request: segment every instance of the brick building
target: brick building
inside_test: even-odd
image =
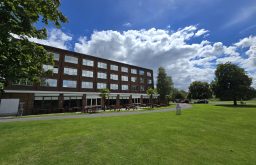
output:
[[[44,46],[48,51],[53,53],[55,65],[54,66],[48,65],[43,66],[45,70],[52,70],[53,74],[44,78],[40,85],[36,85],[24,79],[13,82],[12,85],[8,86],[5,90],[4,98],[19,98],[24,104],[24,114],[53,113],[51,112],[67,111],[74,107],[81,107],[85,106],[101,105],[100,89],[107,88],[110,90],[109,100],[108,104],[115,105],[120,101],[120,104],[135,103],[144,103],[148,102],[148,97],[145,91],[150,87],[154,87],[153,80],[153,70],[122,63],[101,58],[52,47],[48,46]]]

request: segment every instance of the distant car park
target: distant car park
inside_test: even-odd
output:
[[[196,104],[208,104],[210,102],[206,99],[201,99],[194,102]]]

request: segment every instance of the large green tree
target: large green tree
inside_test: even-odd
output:
[[[8,85],[12,81],[25,78],[31,81],[40,81],[41,78],[45,73],[42,68],[42,64],[53,64],[53,59],[51,53],[48,53],[43,47],[29,41],[28,38],[47,39],[47,32],[46,27],[50,22],[58,28],[60,27],[61,23],[67,22],[67,18],[63,15],[59,9],[60,4],[60,0],[1,0],[0,3],[0,82],[3,87]],[[40,27],[35,25],[40,23]]]
[[[110,91],[108,88],[107,88],[103,88],[105,89],[101,89],[100,92],[100,97],[102,98],[101,102],[102,104],[101,107],[102,105],[104,112],[106,108],[107,97],[108,99]]]
[[[149,97],[150,95],[150,104],[153,109],[154,104],[153,103],[153,95],[156,94],[157,94],[157,90],[153,88],[148,88],[146,92]]]
[[[212,92],[210,86],[207,82],[195,81],[191,83],[189,87],[189,91],[188,98],[193,99],[207,99],[211,97],[212,96]]]
[[[246,73],[244,69],[236,65],[229,62],[224,64],[219,64],[215,72],[215,79],[212,83],[212,88],[214,93],[216,97],[221,99],[222,100],[233,100],[235,106],[236,104],[237,106],[237,100],[246,99],[246,98],[253,88],[251,88],[252,80]]]
[[[180,99],[178,100],[182,99],[185,99],[187,97],[188,93],[186,91],[177,89],[178,88],[174,88],[172,93],[171,98],[173,100]]]
[[[172,80],[170,76],[167,76],[165,69],[162,67],[161,66],[158,70],[157,83],[157,91],[159,95],[161,102],[166,102],[167,100],[167,96],[170,95],[173,88],[173,84]]]

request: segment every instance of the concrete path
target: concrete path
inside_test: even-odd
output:
[[[73,115],[62,115],[50,116],[32,117],[22,118],[10,117],[6,117],[0,118],[0,123],[10,122],[25,121],[30,121],[47,120],[66,119],[86,118],[88,118],[104,117],[119,116],[133,115],[140,114],[154,113],[163,112],[174,111],[177,109],[175,108],[167,108],[169,109],[154,110],[140,111],[136,111],[118,112],[100,113],[89,114]],[[190,104],[179,104],[181,105],[181,109],[188,109],[192,107]]]

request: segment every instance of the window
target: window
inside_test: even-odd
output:
[[[111,70],[118,71],[118,66],[116,65],[111,65],[110,68]]]
[[[137,69],[131,69],[131,73],[133,74],[137,74]]]
[[[118,90],[118,84],[110,84],[110,89],[113,90]]]
[[[141,77],[140,79],[140,83],[144,83],[144,81],[145,79]]]
[[[131,88],[132,91],[138,91],[138,86],[132,85]]]
[[[58,74],[58,67],[55,67],[51,65],[43,65],[43,69],[45,72],[51,70],[53,73]]]
[[[32,86],[33,84],[33,82],[25,78],[21,79],[18,80],[13,82],[13,85],[17,85],[28,86]]]
[[[66,54],[65,58],[65,62],[76,64],[78,64],[78,58],[70,56],[67,56]]]
[[[97,83],[97,89],[105,89],[106,87],[106,83]]]
[[[107,64],[106,63],[98,62],[98,68],[108,69],[107,68]]]
[[[93,82],[82,82],[82,88],[91,89],[93,89]]]
[[[59,54],[57,53],[53,53],[53,58],[55,61],[59,61]]]
[[[128,85],[122,85],[122,90],[128,90]]]
[[[94,65],[94,61],[85,59],[83,59],[83,65],[87,66],[91,66],[92,68]]]
[[[114,74],[110,74],[110,79],[113,80],[118,80],[118,75]]]
[[[50,87],[57,87],[57,80],[55,79],[43,79],[41,85],[41,86]]]
[[[137,78],[135,77],[131,77],[131,81],[134,82],[138,81],[137,80]]]
[[[150,79],[148,79],[148,84],[152,84],[152,80]]]
[[[85,77],[89,77],[93,78],[93,71],[83,70],[82,71],[82,76]]]
[[[77,69],[69,68],[64,68],[64,74],[69,75],[77,75]]]
[[[151,74],[151,72],[147,72],[147,76],[149,77],[153,76]]]
[[[126,72],[128,72],[128,68],[126,67],[121,67],[121,71],[124,72],[128,73]]]
[[[140,86],[140,91],[144,91],[145,90],[144,86]]]
[[[128,76],[122,76],[121,79],[122,77],[122,81],[128,81]]]
[[[63,80],[63,87],[74,88],[76,88],[77,84],[77,82],[72,80]]]
[[[144,73],[144,70],[140,70],[139,73],[140,75],[144,75],[145,71]]]
[[[98,72],[98,73],[97,77],[101,79],[106,79],[107,78],[107,74],[106,73]]]

